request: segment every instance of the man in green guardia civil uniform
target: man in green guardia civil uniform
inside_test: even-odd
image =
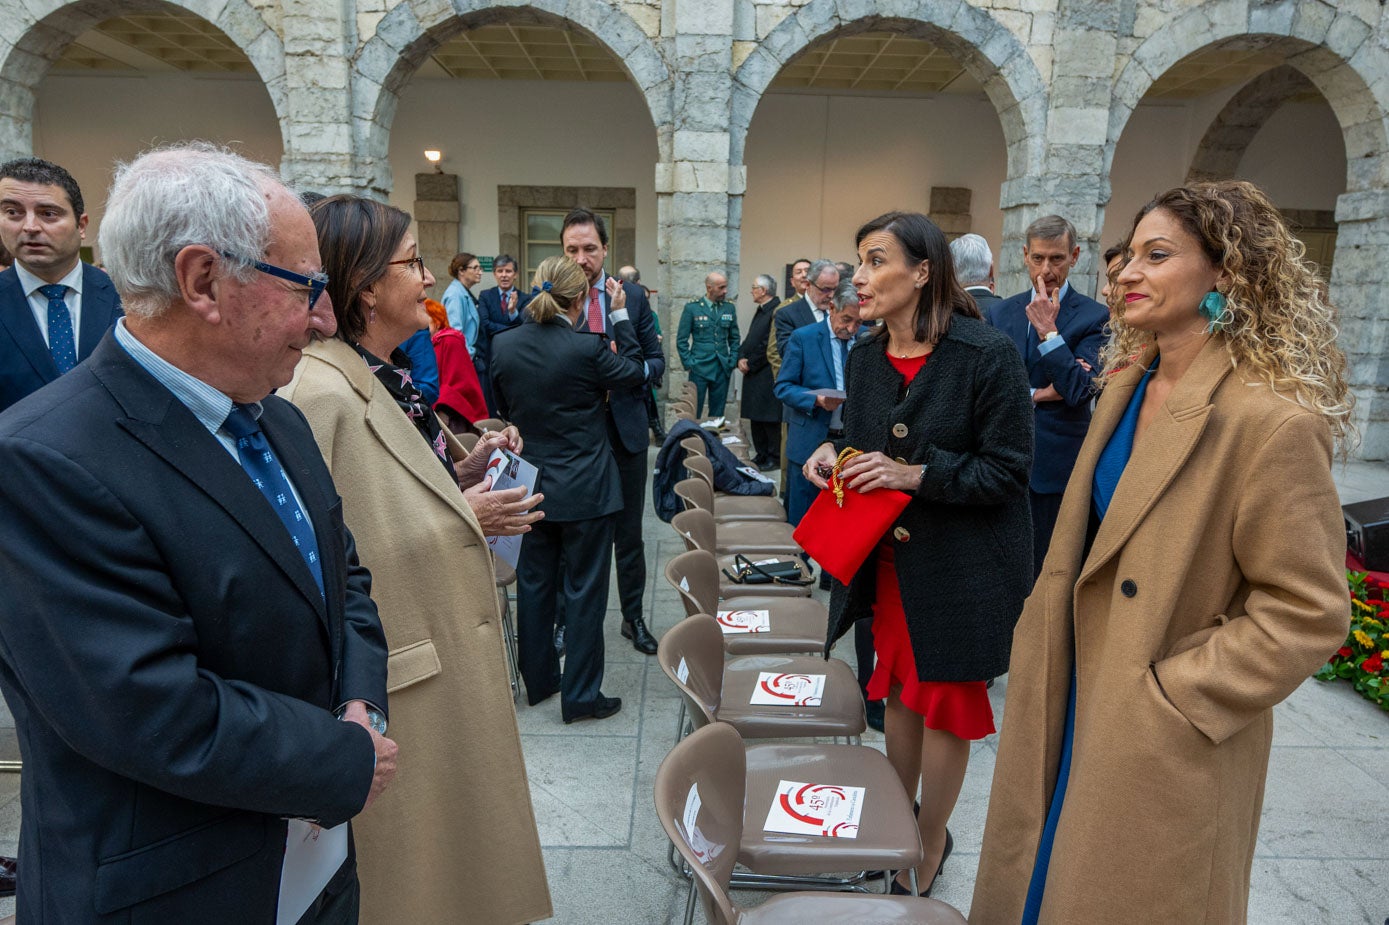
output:
[[[696,417],[703,417],[706,395],[710,417],[723,417],[731,372],[736,362],[740,339],[735,305],[726,300],[728,282],[724,274],[712,271],[705,279],[706,297],[685,304],[679,323],[676,346],[682,363],[696,389]]]

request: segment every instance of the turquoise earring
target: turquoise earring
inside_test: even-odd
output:
[[[1227,298],[1217,290],[1212,290],[1205,295],[1198,308],[1198,313],[1209,322],[1207,330],[1213,332],[1222,330],[1225,325],[1227,310]]]

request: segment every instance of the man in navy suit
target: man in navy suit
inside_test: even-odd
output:
[[[0,165],[0,240],[15,257],[15,264],[0,274],[0,411],[54,380],[90,355],[121,313],[120,301],[106,273],[81,261],[79,255],[88,221],[81,192],[74,178],[61,166],[36,158],[21,158]]]
[[[619,597],[623,618],[620,632],[643,654],[655,654],[658,645],[643,621],[643,598],[647,571],[641,521],[648,493],[647,489],[649,437],[645,393],[664,373],[665,363],[648,298],[642,287],[621,280],[626,296],[626,306],[639,343],[647,380],[633,388],[613,390],[608,400],[608,430],[622,488],[623,507],[616,519],[614,542]],[[564,252],[584,269],[591,289],[580,328],[612,336],[604,263],[608,250],[608,237],[604,219],[586,208],[577,208],[566,214],[560,234]]]
[[[794,331],[801,327],[822,321],[831,308],[835,291],[840,281],[840,272],[833,262],[822,258],[811,263],[806,274],[806,287],[801,297],[785,303],[775,311],[773,319],[773,335],[769,341],[767,352],[768,361],[778,373],[785,354],[786,342]]]
[[[1034,574],[1040,574],[1065,488],[1090,423],[1094,370],[1099,369],[1098,354],[1107,336],[1108,311],[1104,306],[1074,290],[1066,281],[1080,254],[1073,225],[1063,217],[1052,215],[1035,220],[1028,228],[1022,255],[1034,288],[997,303],[985,311],[989,322],[1009,335],[1022,356],[1027,369],[1035,410],[1035,449],[1029,492],[1034,533]]]
[[[800,327],[788,339],[774,391],[784,407],[784,419],[788,427],[785,455],[788,478],[788,523],[797,524],[819,491],[801,475],[801,466],[825,440],[842,437],[842,398],[814,394],[818,390],[845,390],[844,371],[849,352],[861,326],[857,294],[851,286],[844,286],[824,321]]]
[[[495,415],[497,409],[492,396],[489,370],[492,350],[492,339],[497,335],[522,323],[526,306],[531,298],[530,292],[521,292],[516,286],[517,266],[515,259],[507,253],[494,258],[492,271],[497,284],[478,295],[480,322],[476,363],[489,410]]]
[[[395,773],[396,747],[385,737],[386,641],[330,476],[302,413],[270,391],[289,382],[304,346],[335,331],[313,225],[301,202],[266,167],[200,144],[154,151],[117,170],[101,231],[101,245],[129,313],[76,369],[0,414],[0,690],[14,714],[24,762],[18,918],[31,924],[195,922],[216,925],[277,921],[341,925],[357,922],[357,881],[347,821],[380,794]],[[287,880],[305,894],[298,904],[280,886],[292,854],[325,869],[321,877]]]
[[[981,311],[985,313],[1002,300],[994,291],[994,264],[993,255],[986,239],[979,234],[963,234],[949,243],[950,250],[957,280],[965,290],[975,301]]]

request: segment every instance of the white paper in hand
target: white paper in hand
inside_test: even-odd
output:
[[[751,696],[750,704],[757,705],[820,706],[826,681],[826,674],[795,674],[768,672],[760,672],[758,682]]]
[[[857,836],[866,788],[850,786],[816,784],[782,780],[779,784],[764,826],[764,831],[792,834],[850,838]]]
[[[347,858],[348,842],[348,822],[329,829],[324,829],[305,820],[291,819],[288,823],[286,848],[282,869],[276,921],[277,925],[295,925],[322,891]]]
[[[489,458],[486,474],[493,478],[489,491],[504,490],[521,486],[526,488],[525,498],[534,493],[538,469],[510,451],[499,447]],[[523,536],[487,536],[487,544],[494,554],[514,568],[518,562]]]
[[[770,632],[769,610],[719,610],[716,616],[716,620],[724,634],[761,633]]]

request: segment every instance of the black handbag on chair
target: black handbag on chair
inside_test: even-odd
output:
[[[735,572],[731,572],[727,569],[722,569],[723,574],[736,583],[749,585],[776,584],[803,586],[810,585],[814,579],[805,577],[800,565],[793,561],[769,563],[764,565],[754,563],[741,553],[735,556]]]

